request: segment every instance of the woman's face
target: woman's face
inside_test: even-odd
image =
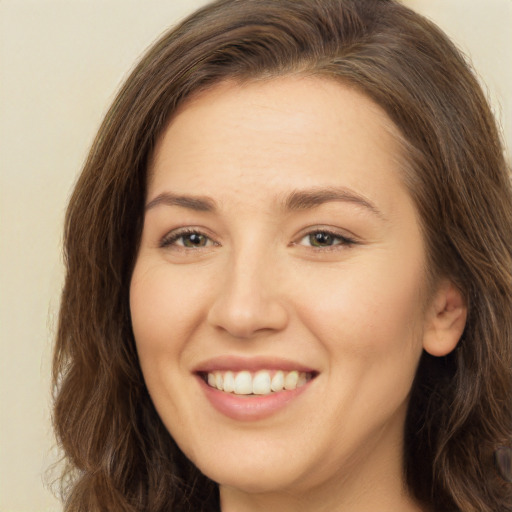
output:
[[[158,144],[151,166],[142,240],[131,283],[131,312],[137,348],[147,387],[160,417],[182,450],[205,474],[226,488],[242,492],[305,491],[363,479],[367,487],[400,476],[404,416],[428,321],[426,311],[425,250],[414,205],[399,176],[400,150],[389,119],[374,103],[354,90],[325,79],[288,77],[245,85],[223,84],[188,101],[172,121]]]

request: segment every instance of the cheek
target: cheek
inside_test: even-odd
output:
[[[139,361],[147,389],[162,421],[171,435],[185,424],[189,415],[183,413],[191,407],[176,390],[182,389],[182,379],[189,374],[183,363],[183,353],[186,349],[187,344],[198,324],[202,305],[199,287],[191,286],[183,272],[171,272],[168,264],[164,262],[153,262],[142,259],[136,263],[130,286],[130,308],[132,325]]]
[[[378,360],[379,357],[387,357],[394,352],[402,353],[404,349],[412,348],[415,354],[421,351],[421,335],[423,327],[423,272],[420,258],[412,262],[396,260],[392,258],[377,258],[365,266],[348,265],[343,269],[336,269],[330,275],[324,276],[323,282],[329,284],[321,291],[315,284],[321,281],[314,274],[309,275],[310,284],[303,287],[302,301],[301,316],[327,345],[332,357],[345,357],[348,352],[361,359]]]
[[[187,333],[193,330],[196,323],[195,318],[199,316],[199,308],[201,296],[200,290],[183,281],[179,276],[169,272],[169,265],[165,263],[148,265],[141,261],[135,267],[130,287],[130,308],[133,331],[142,366],[153,360],[162,360],[161,356],[167,355],[175,357],[181,350]]]

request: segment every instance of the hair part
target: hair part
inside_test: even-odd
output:
[[[149,162],[158,140],[178,108],[194,95],[226,80],[245,82],[294,74],[323,77],[354,87],[382,107],[399,131],[404,154],[403,177],[418,210],[427,248],[430,278],[449,277],[462,292],[468,306],[467,326],[457,349],[443,359],[423,354],[411,395],[405,434],[404,474],[409,490],[417,499],[439,510],[484,512],[512,510],[512,487],[494,473],[492,458],[497,446],[512,443],[512,194],[499,133],[483,93],[463,57],[441,31],[430,22],[392,0],[219,0],[197,11],[162,38],[146,54],[125,83],[102,124],[71,199],[65,222],[65,276],[53,370],[55,395],[54,426],[69,465],[66,511],[110,511],[219,510],[217,486],[203,475],[185,458],[159,419],[144,384],[131,327],[128,292],[141,234]]]

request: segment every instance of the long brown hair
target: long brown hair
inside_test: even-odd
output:
[[[65,225],[65,259],[67,270],[54,358],[55,430],[68,464],[63,477],[67,511],[203,511],[219,509],[217,488],[184,457],[160,421],[146,389],[138,362],[130,320],[128,291],[142,227],[148,161],[157,141],[177,107],[193,93],[228,79],[241,81],[263,79],[289,74],[324,76],[354,86],[380,105],[399,129],[406,156],[402,171],[421,218],[427,248],[431,277],[449,276],[461,290],[469,307],[466,329],[455,352],[440,359],[423,354],[411,395],[405,435],[404,475],[410,491],[417,499],[441,511],[487,512],[512,511],[512,486],[495,473],[492,459],[495,449],[512,441],[512,198],[509,176],[498,131],[483,93],[463,57],[441,31],[431,23],[393,0],[219,0],[201,9],[160,39],[148,52],[125,83],[102,124],[70,202]]]

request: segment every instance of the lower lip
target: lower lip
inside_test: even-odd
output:
[[[294,390],[290,390],[278,392],[274,392],[268,395],[237,395],[220,391],[208,385],[202,378],[198,376],[201,388],[212,405],[218,412],[232,419],[239,421],[254,421],[264,419],[275,414],[284,408],[291,402],[296,399],[308,389],[312,381],[311,379],[304,385]]]

